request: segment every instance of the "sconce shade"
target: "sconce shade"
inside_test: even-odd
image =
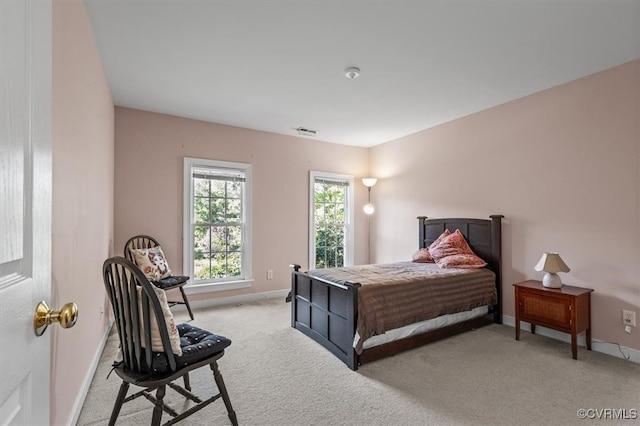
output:
[[[571,270],[557,253],[545,252],[534,268],[537,271],[542,271],[546,272],[542,281],[544,287],[553,288],[561,288],[563,285],[560,278],[557,274],[557,272],[568,272]]]
[[[365,186],[370,188],[371,187],[375,185],[377,181],[377,178],[363,178],[362,181]]]

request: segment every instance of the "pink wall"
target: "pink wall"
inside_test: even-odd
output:
[[[630,336],[621,330],[621,308],[640,309],[640,60],[618,67],[367,150],[272,134],[122,108],[114,108],[81,0],[53,1],[53,213],[52,304],[56,307],[73,300],[80,306],[80,319],[73,329],[52,328],[51,424],[70,424],[86,378],[108,322],[100,310],[107,307],[100,271],[104,258],[120,253],[127,237],[138,232],[154,234],[163,242],[174,269],[182,270],[182,157],[187,156],[251,163],[254,167],[254,286],[249,290],[192,296],[196,299],[284,289],[289,287],[288,263],[307,264],[308,171],[315,170],[352,174],[358,178],[370,174],[381,178],[371,194],[377,211],[372,218],[371,261],[390,261],[408,258],[417,246],[416,215],[488,217],[492,213],[504,214],[504,314],[513,316],[512,282],[541,276],[531,269],[543,251],[558,250],[573,271],[563,275],[564,282],[593,288],[593,337],[639,349],[638,328]],[[366,190],[356,182],[356,263],[368,263],[367,218],[359,208],[366,202]],[[275,271],[274,281],[265,280],[267,268]]]
[[[141,233],[155,236],[161,242],[173,271],[182,271],[183,157],[191,157],[253,164],[253,263],[252,268],[255,281],[250,289],[193,295],[189,300],[282,290],[290,287],[289,263],[299,263],[306,269],[308,261],[308,186],[310,170],[349,174],[361,179],[368,173],[368,150],[289,136],[280,135],[124,108],[116,108],[115,194],[115,252],[121,254],[125,242],[132,235]],[[366,202],[366,188],[357,180],[356,187],[355,263],[368,263],[367,219],[361,208]],[[266,272],[269,268],[274,271],[274,280],[266,280]]]
[[[372,261],[381,262],[408,259],[417,246],[417,216],[487,218],[491,214],[504,214],[503,230],[503,306],[505,315],[514,317],[513,283],[528,279],[541,279],[543,275],[532,269],[544,251],[558,251],[572,271],[562,275],[563,282],[594,289],[592,297],[593,338],[640,349],[640,329],[634,328],[632,334],[625,333],[621,321],[621,309],[640,310],[640,61],[635,61],[375,147],[371,151],[371,173],[381,179],[374,192],[377,208],[372,234]]]
[[[85,381],[99,349],[107,324],[106,316],[99,313],[106,308],[106,298],[101,275],[102,262],[109,256],[112,247],[114,191],[113,187],[114,149],[114,108],[83,4],[81,0],[53,1],[53,111],[52,116],[53,164],[52,253],[52,289],[51,306],[57,308],[72,300],[80,307],[78,321],[73,328],[66,330],[52,326],[51,391],[51,424],[59,425],[71,424]]]

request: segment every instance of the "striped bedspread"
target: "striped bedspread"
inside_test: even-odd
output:
[[[402,326],[448,314],[466,311],[479,306],[490,305],[496,303],[495,274],[487,269],[442,269],[431,263],[397,262],[398,263],[364,265],[349,267],[309,270],[308,275],[325,280],[341,284],[348,282],[363,285],[358,291],[358,318],[357,329],[360,339],[355,348],[357,353],[362,353],[362,343],[368,338]]]

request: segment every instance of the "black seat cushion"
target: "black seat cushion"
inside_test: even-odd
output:
[[[175,275],[177,276],[169,276],[158,281],[151,281],[155,286],[161,289],[166,290],[179,286],[189,280],[190,276],[181,276]]]
[[[230,339],[224,337],[185,323],[177,326],[180,337],[180,344],[183,355],[175,358],[178,369],[202,360],[222,351],[232,343]],[[162,373],[169,372],[170,370],[165,354],[155,352],[152,361],[152,370],[156,373]]]
[[[231,340],[224,336],[218,335],[191,325],[185,323],[177,326],[179,332],[182,351],[182,356],[176,358],[178,367],[180,367],[197,362],[214,354],[223,350],[231,344]]]

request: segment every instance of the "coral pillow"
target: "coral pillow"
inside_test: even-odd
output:
[[[414,262],[421,263],[434,263],[435,261],[431,256],[429,252],[428,248],[422,248],[414,253],[412,257],[412,261]]]
[[[457,229],[455,232],[450,234],[441,239],[434,241],[429,248],[429,252],[436,262],[445,257],[453,255],[464,254],[474,254],[465,239],[462,233]]]
[[[481,268],[486,266],[487,264],[485,261],[474,254],[455,254],[440,259],[436,262],[440,268],[446,269],[453,268]]]
[[[156,246],[151,248],[137,249],[131,250],[135,263],[150,281],[157,281],[172,275],[171,271],[160,246]]]
[[[430,250],[433,248],[437,247],[443,239],[451,234],[450,230],[449,229],[445,229],[445,231],[434,241],[430,244],[429,249]],[[431,256],[433,257],[433,256],[430,251]]]

